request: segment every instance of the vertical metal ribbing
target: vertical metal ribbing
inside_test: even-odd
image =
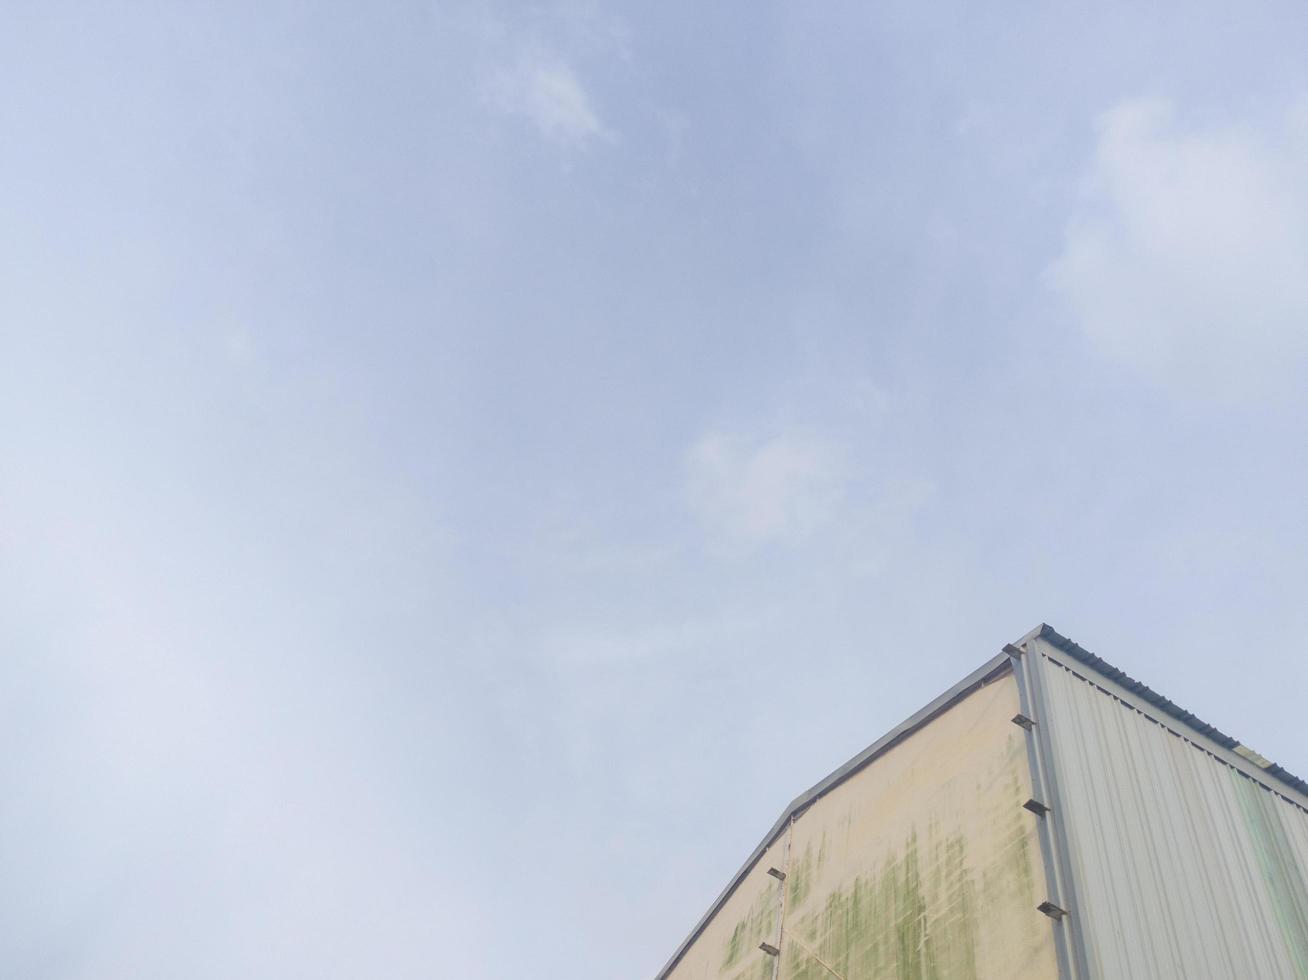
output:
[[[1033,798],[1050,809],[1036,818],[1049,902],[1068,913],[1053,920],[1056,953],[1060,976],[1068,980],[1090,980],[1078,919],[1078,910],[1067,857],[1066,836],[1061,825],[1062,817],[1052,765],[1044,700],[1037,665],[1030,661],[1040,656],[1029,648],[1008,647],[1005,651],[1011,657],[1023,716],[1035,723],[1029,727],[1024,726]]]

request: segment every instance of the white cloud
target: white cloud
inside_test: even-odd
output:
[[[252,334],[248,328],[240,326],[230,330],[224,338],[224,346],[227,357],[232,364],[249,365],[255,358],[256,351]]]
[[[1230,395],[1281,385],[1308,359],[1308,153],[1308,116],[1293,113],[1283,126],[1265,128],[1184,128],[1166,101],[1141,100],[1122,103],[1099,119],[1097,144],[1086,195],[1067,228],[1064,252],[1049,269],[1049,282],[1065,298],[1089,339],[1110,355],[1171,386]]]
[[[589,95],[571,66],[558,56],[539,48],[522,53],[513,64],[499,69],[493,73],[486,87],[487,98],[502,111],[527,118],[546,138],[563,145],[578,146],[606,133]]]
[[[692,509],[714,535],[742,544],[797,543],[833,519],[844,499],[850,472],[842,447],[813,436],[794,432],[784,433],[760,442],[750,442],[739,436],[716,431],[707,433],[692,446],[687,459],[687,496]]]

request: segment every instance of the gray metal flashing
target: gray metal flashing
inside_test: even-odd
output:
[[[1040,745],[1034,730],[1040,723],[1035,717],[1038,711],[1031,692],[1020,650],[1010,646],[1004,649],[1012,658],[1014,674],[1023,716],[1033,723],[1029,726],[1023,725],[1032,792],[1039,797],[1046,797],[1046,791]],[[1037,829],[1046,884],[1046,904],[1061,908],[1065,903],[1057,869],[1059,865],[1055,851],[1056,847],[1049,821],[1040,818]],[[1063,916],[1054,917],[1053,926],[1056,959],[1060,978],[1073,978],[1068,930]]]
[[[1029,735],[1036,747],[1036,755],[1040,763],[1040,777],[1051,811],[1042,822],[1049,828],[1051,839],[1050,853],[1061,889],[1065,912],[1058,925],[1066,927],[1073,969],[1069,975],[1076,980],[1088,980],[1092,977],[1080,909],[1080,900],[1072,868],[1071,845],[1068,837],[1065,800],[1060,792],[1052,742],[1049,704],[1045,693],[1041,657],[1032,648],[1034,644],[1028,643],[1025,655],[1017,661],[1018,678],[1028,684],[1029,702],[1036,725]]]
[[[1264,766],[1249,759],[1240,749],[1251,752],[1237,740],[1197,717],[1059,633],[1047,624],[1042,624],[1017,642],[1018,646],[1040,643],[1048,644],[1055,657],[1061,654],[1097,675],[1104,688],[1124,703],[1150,716],[1164,715],[1189,731],[1176,733],[1186,735],[1217,758],[1300,807],[1308,810],[1308,783],[1273,762]]]
[[[765,853],[793,821],[820,798],[860,771],[880,756],[974,691],[998,679],[1011,669],[1010,657],[1000,653],[894,728],[842,766],[795,798],[682,943],[656,976],[655,980],[664,980]]]

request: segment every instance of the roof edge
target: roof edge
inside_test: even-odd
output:
[[[655,980],[664,980],[698,938],[767,850],[780,836],[792,818],[799,815],[825,795],[866,767],[891,748],[926,725],[974,691],[991,683],[1011,670],[1011,659],[1006,653],[1000,653],[909,717],[851,759],[797,797],[792,801],[687,937],[656,975]]]
[[[1247,746],[1196,716],[1063,635],[1046,623],[1042,623],[1014,644],[1020,647],[1032,640],[1042,640],[1100,674],[1163,713],[1194,731],[1251,762],[1266,775],[1292,788],[1302,795],[1308,796],[1308,782],[1264,758]]]

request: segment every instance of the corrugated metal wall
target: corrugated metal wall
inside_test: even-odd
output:
[[[763,856],[670,972],[672,980],[832,980],[978,980],[1055,980],[1057,970],[1051,921],[1035,909],[1045,892],[1036,817],[1021,807],[1031,792],[1024,732],[1011,721],[1018,708],[1018,692],[1011,672],[974,691],[804,809]],[[780,947],[780,958],[757,951],[763,939]],[[787,873],[784,888],[766,874],[769,865]]]
[[[1048,726],[1064,827],[1078,901],[1076,913],[1085,941],[1091,974],[1101,980],[1308,980],[1308,812],[1210,751],[1176,723],[1164,724],[1122,689],[1071,661],[1064,663],[1053,648],[1036,643],[1038,669],[1046,703],[1042,723]]]

